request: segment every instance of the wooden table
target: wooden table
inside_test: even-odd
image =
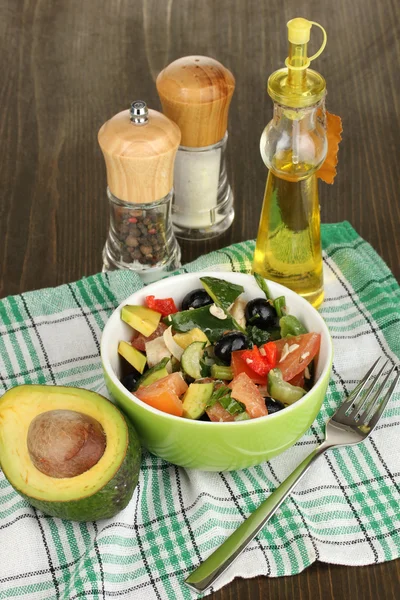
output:
[[[230,114],[228,168],[236,199],[236,218],[230,230],[220,238],[206,243],[182,243],[184,262],[201,254],[256,235],[266,176],[266,171],[259,154],[259,136],[271,116],[271,103],[266,93],[267,76],[282,64],[287,54],[285,21],[299,15],[321,22],[328,31],[328,46],[314,66],[326,77],[329,91],[327,108],[342,117],[344,126],[337,178],[333,186],[320,185],[322,222],[347,220],[370,242],[400,279],[400,218],[398,165],[399,141],[399,80],[398,73],[400,4],[392,0],[322,0],[316,1],[196,0],[0,0],[1,145],[0,150],[1,193],[0,202],[0,297],[78,279],[101,269],[101,253],[108,225],[105,167],[97,141],[97,131],[103,122],[138,98],[146,100],[151,107],[160,108],[154,82],[158,72],[169,62],[186,54],[205,54],[217,58],[232,70],[238,82]],[[280,599],[399,598],[400,560],[372,567],[350,568],[317,564],[295,578],[238,580],[212,596],[213,600],[273,598]]]

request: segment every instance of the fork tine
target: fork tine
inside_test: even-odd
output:
[[[379,370],[372,382],[366,393],[359,403],[355,402],[354,407],[350,414],[347,416],[350,418],[354,418],[358,414],[360,416],[364,408],[365,412],[368,408],[368,406],[372,406],[381,392],[388,379],[394,368],[394,365],[384,380],[381,386],[371,399],[370,398],[377,382],[378,382],[381,375],[388,364],[389,360],[387,360]]]
[[[386,384],[390,377],[396,367],[393,365],[389,372],[384,379],[377,389],[371,400],[367,403],[363,402],[364,409],[361,413],[361,406],[358,415],[359,417],[358,424],[362,424],[366,422],[368,417],[373,413],[379,402],[379,399],[385,388]],[[378,380],[377,377],[371,387],[374,387]]]
[[[378,408],[373,415],[368,425],[369,427],[369,434],[373,430],[383,413],[387,404],[391,398],[400,379],[400,372],[399,370],[389,389],[383,399]]]
[[[356,401],[363,390],[371,375],[382,358],[380,356],[374,363],[357,385],[352,391],[349,395],[347,399],[340,407],[334,415],[340,418],[345,417],[346,412],[355,401]]]

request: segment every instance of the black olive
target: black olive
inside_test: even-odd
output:
[[[199,288],[191,291],[185,296],[182,302],[182,310],[187,310],[190,308],[194,308],[194,309],[202,307],[208,305],[213,304],[213,301],[207,292],[203,288]]]
[[[231,355],[233,351],[237,351],[249,348],[249,341],[246,335],[238,331],[234,331],[228,333],[224,335],[215,343],[214,348],[214,353],[216,357],[226,364],[230,364],[231,360]]]
[[[130,373],[122,378],[121,382],[123,385],[128,391],[132,392],[140,376],[140,374],[136,371],[137,372]]]
[[[268,331],[272,331],[279,328],[279,319],[276,311],[273,305],[271,305],[265,298],[256,298],[247,303],[245,311],[245,316],[247,325],[254,325],[263,330]]]
[[[269,397],[265,399],[266,406],[268,411],[268,414],[273,414],[285,408],[283,404],[282,403]]]
[[[198,420],[202,421],[211,422],[211,421],[206,412],[205,412]]]

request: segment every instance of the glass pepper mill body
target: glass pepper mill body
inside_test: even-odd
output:
[[[145,283],[155,281],[180,266],[180,249],[172,230],[171,214],[173,170],[174,160],[180,139],[180,133],[178,127],[162,114],[149,110],[144,102],[138,101],[132,103],[130,111],[123,111],[105,123],[99,132],[99,142],[103,152],[107,168],[108,187],[107,191],[110,213],[110,226],[103,252],[103,270],[129,269],[138,273]]]
[[[216,237],[228,229],[234,219],[233,195],[226,171],[225,154],[228,136],[227,132],[228,112],[235,85],[235,81],[231,72],[215,59],[203,56],[187,56],[172,62],[158,75],[156,83],[164,113],[180,127],[182,137],[175,161],[174,178],[175,193],[172,208],[172,219],[174,231],[178,238],[189,240],[202,240]]]
[[[168,272],[177,269],[180,265],[180,249],[173,234],[170,215],[173,192],[169,192],[165,197],[158,201],[150,204],[137,204],[133,205],[116,198],[107,187],[110,211],[110,226],[108,236],[103,251],[103,270],[129,269],[137,271],[142,278],[147,282],[153,281]]]
[[[253,269],[267,278],[287,286],[305,298],[315,307],[319,307],[323,300],[323,276],[317,172],[325,159],[327,151],[324,98],[325,94],[325,82],[317,72],[307,70],[310,60],[305,56],[311,23],[303,19],[294,19],[288,23],[289,33],[289,57],[286,62],[288,68],[277,71],[269,78],[268,89],[274,101],[274,115],[261,136],[260,149],[263,160],[269,170],[254,257]],[[290,24],[299,25],[291,30]]]

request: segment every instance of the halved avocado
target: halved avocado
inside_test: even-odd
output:
[[[31,504],[45,513],[57,517],[78,521],[90,521],[112,517],[128,505],[138,481],[141,456],[140,444],[132,424],[112,403],[99,394],[79,388],[41,385],[21,385],[13,388],[4,394],[0,401],[0,464],[6,477],[15,490]],[[64,476],[72,470],[82,471],[78,475]],[[72,430],[73,442],[69,439]]]

